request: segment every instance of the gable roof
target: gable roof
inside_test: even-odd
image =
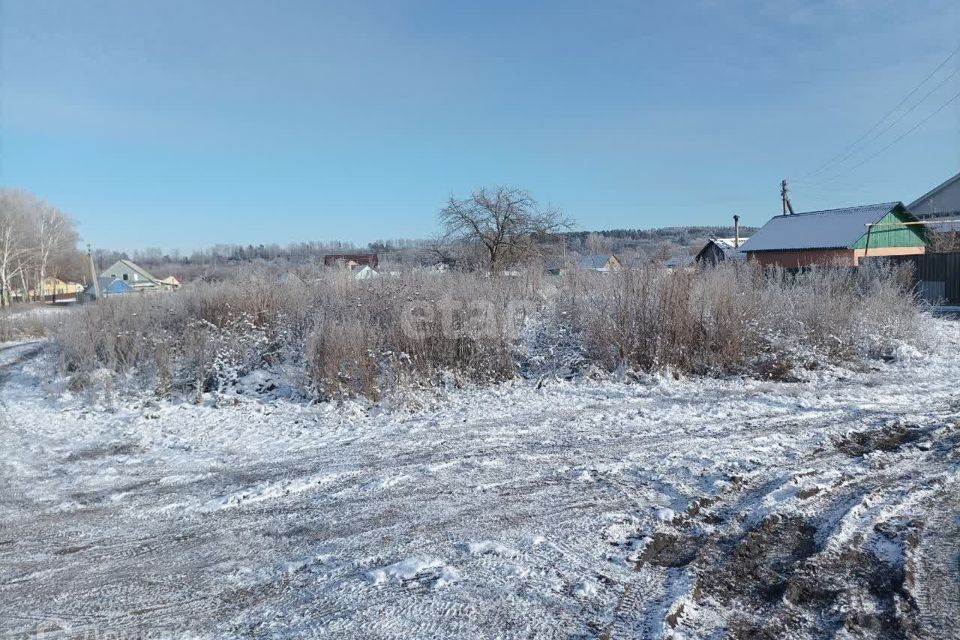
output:
[[[919,217],[952,217],[960,213],[960,173],[958,173],[918,198],[910,204],[908,208]]]
[[[150,282],[159,283],[159,280],[157,279],[144,269],[131,261],[126,259],[119,259],[108,268],[101,273],[101,277],[110,277],[110,272],[118,265],[132,272],[139,274],[141,277]]]
[[[948,178],[909,204],[911,209],[921,204],[926,200],[928,200],[959,180],[960,180],[960,172],[958,174],[950,178]]]
[[[868,224],[876,223],[896,208],[905,209],[898,201],[878,204],[777,216],[770,220],[746,242],[740,246],[742,252],[808,249],[826,249],[849,248],[866,234]]]

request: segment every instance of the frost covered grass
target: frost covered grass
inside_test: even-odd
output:
[[[359,395],[373,399],[399,386],[440,384],[449,373],[461,380],[484,382],[503,380],[515,375],[514,344],[531,299],[529,282],[522,279],[495,279],[456,274],[412,273],[400,278],[355,281],[348,273],[318,271],[303,280],[278,282],[276,278],[256,277],[243,282],[198,283],[176,294],[106,299],[102,304],[84,306],[74,315],[52,324],[51,330],[60,353],[61,367],[81,386],[99,369],[125,375],[154,388],[161,396],[174,392],[197,394],[226,389],[255,370],[285,367],[303,392],[322,398]]]
[[[908,274],[891,268],[819,269],[797,274],[766,270],[750,264],[733,264],[714,269],[673,271],[650,267],[616,273],[575,272],[561,279],[542,279],[537,275],[497,277],[423,271],[359,282],[346,273],[321,270],[282,280],[262,272],[239,282],[197,283],[175,294],[111,298],[53,319],[50,326],[63,371],[79,389],[94,380],[127,381],[162,395],[178,394],[195,397],[241,387],[255,372],[280,371],[284,386],[307,398],[363,397],[375,401],[392,392],[467,383],[491,383],[519,376],[554,376],[562,362],[614,372],[634,371],[791,378],[799,371],[827,365],[856,366],[866,359],[890,356],[904,344],[922,344],[924,319],[910,290]]]
[[[813,368],[826,364],[854,364],[863,359],[889,356],[904,343],[921,344],[924,323],[906,270],[881,265],[858,269],[822,268],[792,274],[783,270],[763,270],[754,265],[741,263],[694,271],[670,271],[649,267],[568,284],[561,307],[581,327],[586,357],[610,370],[636,368],[648,371],[667,369],[694,374],[745,373],[776,377],[789,375],[796,366]]]
[[[0,308],[0,342],[6,342],[18,340],[26,340],[45,336],[49,317],[54,314],[64,311],[64,309],[52,306],[42,305],[31,305],[17,308]]]

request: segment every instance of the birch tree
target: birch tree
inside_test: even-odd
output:
[[[76,250],[76,245],[78,238],[72,220],[63,212],[57,208],[43,201],[38,201],[36,205],[35,224],[35,259],[37,270],[37,290],[42,291],[43,282],[50,273],[51,266],[55,264],[55,258]]]
[[[23,192],[11,190],[0,190],[0,306],[10,306],[12,283],[29,258],[28,230],[29,226],[28,211],[26,207],[26,198]]]
[[[17,279],[26,295],[34,276],[33,288],[39,292],[44,279],[49,275],[57,276],[61,266],[70,264],[75,256],[78,237],[72,219],[59,209],[26,191],[18,189],[0,189],[0,305],[7,306],[11,303],[12,282]]]

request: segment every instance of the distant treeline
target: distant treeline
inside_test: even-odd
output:
[[[415,256],[429,261],[431,241],[423,239],[390,239],[376,241],[363,246],[341,241],[315,241],[295,242],[284,245],[276,244],[218,244],[188,253],[151,247],[129,253],[110,250],[97,250],[96,255],[99,263],[106,264],[121,258],[133,260],[145,266],[162,264],[207,265],[242,262],[287,260],[294,263],[320,261],[325,254],[356,251],[375,252],[384,257],[394,257],[404,262]],[[593,242],[611,251],[619,251],[625,248],[641,248],[667,245],[678,251],[686,251],[691,243],[698,243],[712,237],[732,237],[735,231],[729,226],[687,226],[650,229],[619,229],[595,231],[574,231],[558,234],[560,240],[572,251],[581,251]],[[757,229],[750,227],[741,227],[741,237],[747,237]]]
[[[596,234],[610,239],[639,241],[664,240],[680,243],[684,243],[694,239],[716,237],[733,237],[735,231],[732,226],[681,226],[679,227],[667,227],[647,229],[621,229],[590,231],[576,231],[564,233],[567,237],[585,240],[590,234]],[[742,237],[747,237],[758,228],[741,226],[740,231]]]

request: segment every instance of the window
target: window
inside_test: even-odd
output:
[[[129,274],[125,273],[123,275],[123,280],[126,281],[128,280],[128,275]]]

